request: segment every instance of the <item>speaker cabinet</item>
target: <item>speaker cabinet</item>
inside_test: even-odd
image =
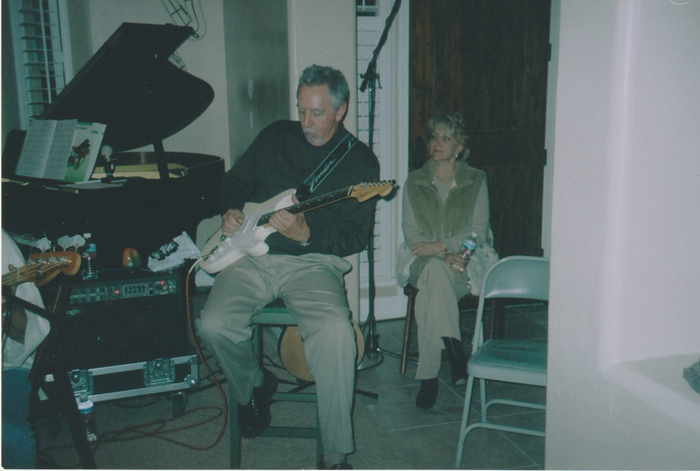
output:
[[[107,272],[97,280],[85,281],[78,278],[70,285],[70,295],[65,324],[61,334],[61,347],[67,367],[71,370],[86,370],[108,366],[150,361],[158,359],[179,357],[193,352],[188,340],[188,330],[184,279],[179,271],[156,273],[142,271],[132,272],[117,271],[113,273]]]

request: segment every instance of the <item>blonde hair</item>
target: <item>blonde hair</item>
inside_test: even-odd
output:
[[[431,136],[437,127],[442,127],[446,128],[463,148],[462,152],[458,155],[457,160],[466,160],[469,156],[471,148],[471,137],[467,132],[465,122],[461,113],[456,112],[450,113],[441,113],[432,116],[428,122],[427,135]]]

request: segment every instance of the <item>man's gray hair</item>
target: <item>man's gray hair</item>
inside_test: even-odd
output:
[[[334,112],[337,112],[343,103],[349,103],[349,89],[348,84],[343,73],[336,69],[326,66],[319,66],[315,64],[306,68],[300,77],[297,89],[297,96],[301,85],[310,86],[327,85],[330,93],[331,102]]]

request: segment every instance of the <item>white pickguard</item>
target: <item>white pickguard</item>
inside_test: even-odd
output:
[[[209,274],[214,274],[246,255],[259,256],[268,252],[269,248],[264,241],[268,236],[277,231],[268,224],[258,226],[257,224],[261,216],[273,211],[285,208],[294,204],[292,199],[295,189],[290,189],[263,203],[247,203],[243,209],[245,219],[238,231],[231,236],[222,236],[222,229],[217,230],[209,239],[202,250],[204,258],[200,266]]]

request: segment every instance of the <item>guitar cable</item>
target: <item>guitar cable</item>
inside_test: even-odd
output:
[[[221,439],[225,432],[228,421],[228,403],[226,395],[220,382],[209,366],[202,352],[194,330],[192,317],[190,297],[190,281],[193,271],[205,257],[201,257],[192,264],[187,273],[185,287],[186,303],[187,323],[191,341],[199,360],[204,366],[208,373],[209,377],[215,385],[220,393],[223,404],[223,422],[219,434],[212,444],[201,450],[206,450],[214,447]]]

